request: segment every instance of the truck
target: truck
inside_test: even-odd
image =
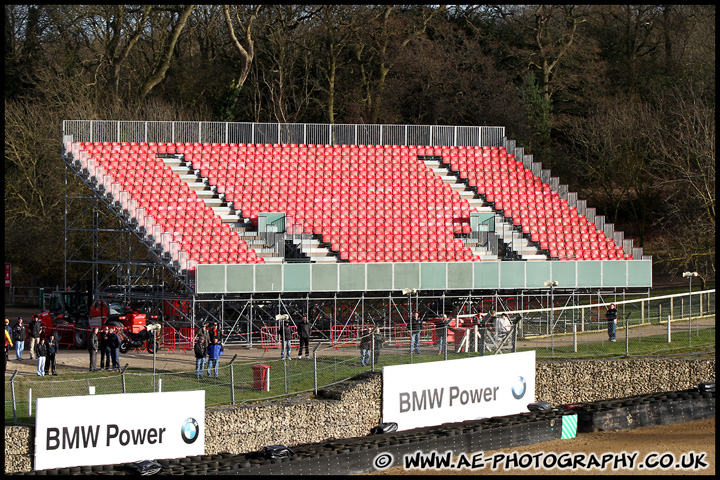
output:
[[[135,308],[128,302],[124,302],[118,298],[97,299],[93,300],[89,291],[66,290],[51,292],[48,308],[37,315],[46,331],[53,330],[59,343],[67,343],[71,340],[63,337],[69,332],[61,328],[54,327],[70,324],[75,325],[73,342],[76,348],[85,348],[89,329],[96,327],[109,326],[126,327],[131,333],[135,334],[146,328],[147,324],[159,323],[155,318],[148,318],[148,314]]]

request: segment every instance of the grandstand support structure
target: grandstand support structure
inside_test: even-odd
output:
[[[569,305],[632,292],[644,293],[651,284],[651,260],[579,199],[513,141],[506,140],[504,127],[281,124],[182,122],[63,121],[63,160],[66,166],[65,251],[65,288],[91,282],[95,298],[119,295],[144,304],[148,312],[175,327],[192,327],[217,320],[228,340],[250,346],[258,342],[261,327],[276,326],[275,315],[288,314],[296,321],[305,314],[322,339],[331,339],[333,327],[371,323],[401,329],[416,308],[426,321],[443,315],[472,314],[550,305],[549,291],[542,284],[550,278],[561,280],[554,293],[555,303]],[[220,144],[264,144],[265,148],[288,143],[333,146],[427,146],[429,153],[424,159],[418,152],[414,168],[445,188],[443,196],[469,204],[474,210],[461,229],[450,233],[472,257],[455,257],[446,261],[350,261],[322,234],[282,210],[253,211],[252,223],[246,212],[249,207],[223,193],[202,165],[197,166],[182,151],[153,155],[153,160],[200,199],[214,221],[241,239],[255,262],[199,262],[180,249],[178,237],[162,229],[111,173],[78,144],[108,145],[189,142],[202,146]],[[590,222],[629,257],[599,261],[559,261],[521,228],[507,206],[503,210],[476,187],[439,147],[500,147],[543,182],[542,186]],[[527,324],[539,332],[565,328],[569,322],[559,317],[535,319]],[[68,188],[69,176],[77,178],[93,195],[72,196]],[[407,287],[418,291],[412,298],[400,293]],[[76,278],[67,278],[70,265]]]

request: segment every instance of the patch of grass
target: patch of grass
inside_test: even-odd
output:
[[[122,375],[115,373],[67,373],[60,380],[56,377],[17,377],[14,382],[18,424],[32,424],[34,420],[34,399],[31,416],[28,407],[28,399],[32,388],[32,399],[62,396],[87,395],[90,386],[95,387],[95,394],[144,393],[156,391],[161,387],[162,391],[206,390],[206,406],[226,405],[255,401],[313,391],[315,383],[314,361],[304,360],[270,360],[263,362],[270,366],[270,391],[256,389],[252,364],[221,364],[218,378],[208,378],[206,368],[203,379],[196,379],[194,370],[177,372],[159,371],[155,378],[145,369],[130,368]],[[665,335],[658,335],[630,338],[629,351],[634,356],[704,351],[715,346],[715,327],[695,331],[674,333],[669,344]],[[616,343],[604,341],[580,343],[576,353],[571,345],[556,346],[553,350],[547,346],[519,349],[518,351],[534,349],[538,359],[620,358],[625,356],[625,339],[621,330]],[[349,379],[371,369],[360,365],[359,352],[348,355],[347,351],[343,354],[317,356],[317,384],[318,388]],[[437,346],[422,346],[422,354],[410,357],[407,346],[390,346],[382,349],[375,370],[388,366],[412,363],[423,363],[444,360],[444,355],[437,355]],[[5,424],[13,424],[13,408],[10,382],[5,383]],[[481,353],[456,353],[448,350],[448,360],[477,356]]]

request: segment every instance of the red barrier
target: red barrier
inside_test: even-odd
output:
[[[336,349],[341,346],[359,346],[361,337],[371,331],[374,326],[375,325],[369,324],[367,325],[335,325],[331,327],[331,343]]]
[[[176,345],[177,341],[177,330],[172,327],[161,327],[157,336],[158,345],[158,349],[162,348],[169,352],[175,352]]]
[[[265,326],[260,328],[261,346],[266,352],[271,348],[280,348],[280,326]],[[291,326],[292,335],[291,342],[291,347],[295,347],[299,345],[299,337],[297,331],[297,327]]]
[[[198,330],[199,328],[185,327],[179,329],[178,334],[178,350],[183,353],[193,349]]]
[[[437,335],[435,332],[435,324],[431,322],[423,322],[423,328],[421,331],[420,340],[420,344],[425,345],[433,345],[437,340]],[[394,341],[396,345],[410,345],[410,332],[406,326],[402,325],[396,325],[393,330]]]
[[[67,324],[54,325],[53,327],[48,327],[44,328],[46,337],[47,339],[52,332],[54,334],[59,346],[66,346],[67,349],[75,346],[75,331],[76,329],[74,324],[69,323]]]

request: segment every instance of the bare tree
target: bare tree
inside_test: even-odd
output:
[[[255,54],[254,49],[253,31],[253,26],[262,5],[257,5],[249,12],[236,8],[234,11],[234,17],[231,16],[230,5],[223,5],[223,13],[230,37],[235,48],[240,56],[240,66],[237,78],[233,82],[233,88],[238,89],[242,87],[250,71],[250,68]],[[234,23],[236,21],[244,36],[245,46],[243,46],[236,36]],[[245,18],[240,17],[244,14]]]
[[[712,97],[690,85],[686,92],[676,90],[667,95],[656,115],[660,119],[647,133],[654,141],[658,157],[655,163],[655,171],[660,173],[663,205],[666,209],[662,224],[667,233],[663,238],[663,250],[659,260],[672,271],[676,272],[682,269],[692,269],[703,273],[704,277],[715,276],[715,227],[716,205],[715,191],[716,173],[715,142],[715,110]]]
[[[364,89],[364,97],[363,102],[368,112],[368,123],[378,123],[380,116],[380,109],[385,91],[386,79],[392,68],[391,54],[398,55],[412,40],[426,32],[429,22],[438,15],[446,10],[446,6],[442,5],[437,8],[424,7],[417,11],[403,12],[403,15],[392,15],[396,8],[392,5],[385,5],[375,9],[370,10],[362,29],[358,30],[358,34],[355,44],[356,59],[360,67],[360,71]]]
[[[195,5],[186,5],[181,8],[177,21],[173,25],[163,52],[156,62],[152,72],[139,89],[139,99],[141,103],[144,100],[152,89],[160,83],[164,79],[172,58],[173,53],[179,37],[182,32]]]

